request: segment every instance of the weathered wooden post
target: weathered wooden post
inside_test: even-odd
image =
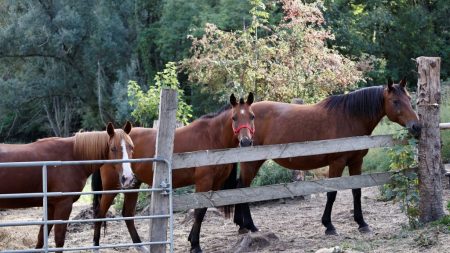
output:
[[[440,111],[439,107],[441,98],[440,89],[440,63],[441,61],[439,57],[418,57],[417,60],[419,77],[418,81],[417,98],[417,110],[422,126],[422,131],[418,147],[419,157],[419,181],[420,201],[419,206],[420,212],[420,220],[423,222],[428,222],[436,220],[444,216],[442,195],[441,154],[441,142],[439,125],[440,121]]]
[[[170,89],[163,89],[160,96],[159,117],[160,121],[156,143],[156,152],[155,157],[165,159],[171,162],[173,151],[177,104],[177,91]],[[163,215],[169,213],[169,195],[159,192],[153,192],[151,196],[150,209],[150,215]],[[153,183],[152,188],[159,188],[172,181],[168,179],[170,175],[168,166],[166,163],[156,162],[153,165]],[[159,218],[157,219],[152,219],[150,227],[150,240],[153,242],[167,240],[167,218]],[[150,250],[151,252],[164,253],[166,252],[166,244],[160,245],[151,245]]]

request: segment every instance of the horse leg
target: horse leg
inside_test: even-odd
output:
[[[235,207],[234,222],[240,227],[238,232],[241,234],[246,233],[250,230],[251,232],[255,232],[260,231],[254,224],[251,214],[250,208],[248,203],[242,203],[240,204],[236,204]],[[249,187],[252,181],[257,174],[260,168],[264,161],[255,161],[253,162],[241,163],[240,173],[240,177],[238,183],[237,188]]]
[[[72,211],[73,200],[70,196],[70,198],[66,198],[62,200],[55,205],[54,218],[56,220],[68,220],[70,216],[71,211]],[[66,232],[67,230],[67,224],[56,224],[54,227],[55,244],[57,248],[60,248],[64,246]],[[63,251],[59,251],[57,252],[61,252]]]
[[[194,223],[188,238],[191,244],[191,248],[190,252],[193,253],[201,253],[202,251],[200,245],[200,235],[201,225],[207,210],[207,208],[199,208],[194,210]]]
[[[128,193],[124,194],[124,200],[122,212],[123,217],[131,217],[135,216],[135,212],[138,199],[138,193]],[[134,220],[126,220],[125,222],[130,235],[132,239],[133,243],[140,243],[142,242],[138,233],[135,226]],[[141,252],[149,252],[148,248],[144,246],[139,246],[138,249]],[[140,184],[136,187],[139,188]]]
[[[366,233],[371,232],[371,230],[369,226],[364,220],[362,212],[361,201],[361,188],[356,188],[358,189],[352,189],[353,200],[354,204],[354,217],[355,223],[356,221],[359,226],[358,230],[362,233]],[[362,156],[361,159],[359,159],[349,164],[349,173],[351,176],[356,175],[360,175],[361,173],[362,161],[363,163]]]
[[[325,209],[322,218],[322,223],[326,228],[325,234],[328,235],[337,235],[337,234],[336,230],[331,221],[331,214],[333,205],[336,198],[337,192],[338,191],[335,191],[331,192],[327,192],[327,200]],[[329,177],[332,178],[339,177],[341,176],[346,164],[345,161],[341,160],[332,161],[334,162],[329,165]]]
[[[36,245],[36,249],[42,248],[44,245],[44,234],[43,236],[44,230],[44,225],[41,225],[40,228],[38,236],[38,240]],[[48,209],[48,215],[47,219],[49,220],[53,220],[54,210],[53,206],[49,204]],[[48,232],[47,236],[49,235],[53,227],[53,224],[49,224],[48,227]]]
[[[201,253],[202,251],[200,244],[200,233],[202,222],[206,213],[207,208],[198,208],[194,210],[194,222],[187,240],[191,242],[191,248],[190,253]],[[213,189],[214,180],[214,176],[217,168],[211,168],[205,167],[203,168],[196,168],[195,173],[195,182],[196,192],[205,192]]]
[[[103,194],[100,200],[100,205],[98,209],[97,213],[94,213],[94,217],[97,218],[105,218],[108,210],[112,204],[112,203],[114,199],[117,194],[113,193],[114,194]],[[103,223],[103,222],[99,221],[94,223],[94,236],[93,240],[94,246],[99,246],[99,242],[101,234],[101,227]],[[107,190],[112,190],[110,189],[104,189]]]

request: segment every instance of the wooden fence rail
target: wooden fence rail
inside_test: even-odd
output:
[[[220,150],[209,150],[183,153],[173,154],[172,168],[176,169],[205,166],[210,165],[227,164],[237,162],[242,162],[283,158],[324,154],[368,149],[371,148],[390,147],[396,144],[391,135],[377,135],[373,136],[362,136],[336,139],[294,143],[270,145],[256,146],[241,148],[236,148]]]
[[[393,172],[385,172],[383,173],[375,173],[362,175],[328,179],[313,181],[304,181],[282,184],[228,190],[204,192],[174,196],[173,203],[174,207],[174,211],[180,211],[193,208],[214,207],[241,203],[262,201],[299,196],[315,193],[324,192],[335,191],[347,189],[368,187],[382,185],[389,182]]]

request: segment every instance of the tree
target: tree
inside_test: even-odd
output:
[[[192,107],[185,102],[184,93],[177,79],[177,72],[175,63],[169,62],[166,67],[162,72],[158,72],[155,78],[155,84],[150,86],[146,93],[145,93],[135,81],[130,81],[128,85],[128,92],[129,104],[131,105],[132,109],[131,115],[142,125],[146,127],[150,127],[154,120],[158,119],[161,88],[169,88],[176,89],[178,97],[177,120],[185,125],[192,116]]]
[[[0,70],[2,74],[0,78],[0,88],[3,92],[0,107],[3,113],[0,117],[1,128],[0,136],[25,140],[47,135],[66,136],[82,127],[86,129],[102,129],[107,121],[114,120],[115,108],[111,101],[114,84],[135,58],[134,49],[136,41],[134,10],[133,1],[118,2],[102,1],[68,1],[64,0],[52,1],[16,1],[2,2],[1,7],[4,14],[0,20]]]
[[[356,62],[342,55],[335,50],[326,47],[326,41],[334,38],[331,31],[323,28],[324,20],[318,4],[304,4],[300,1],[290,0],[281,1],[285,17],[279,25],[273,26],[268,23],[269,15],[263,2],[258,0],[252,0],[252,23],[244,30],[232,32],[223,31],[213,24],[207,24],[205,28],[205,35],[200,38],[192,37],[192,57],[183,61],[184,68],[188,71],[190,80],[206,84],[207,89],[217,92],[233,89],[240,91],[255,91],[260,99],[270,99],[282,101],[289,101],[294,97],[301,97],[308,102],[316,101],[336,91],[342,91],[354,85],[363,78],[363,73],[358,67]]]
[[[450,38],[450,22],[448,18],[450,7],[447,0],[426,1],[428,0],[410,1],[377,0],[371,1],[342,0],[336,1],[327,0],[324,4],[326,8],[325,16],[328,24],[332,27],[337,40],[331,42],[345,55],[359,56],[364,53],[386,59],[386,66],[387,72],[381,71],[373,75],[375,83],[384,82],[386,75],[399,79],[406,75],[410,81],[418,78],[415,73],[416,63],[411,60],[423,55],[434,56],[439,56],[444,59],[450,57],[450,49],[448,45]],[[449,63],[444,61],[443,65],[442,78],[446,79],[450,73]]]

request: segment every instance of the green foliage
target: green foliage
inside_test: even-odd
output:
[[[369,149],[368,154],[364,158],[364,171],[373,172],[384,172],[390,170],[390,160],[385,158],[389,156],[389,148],[380,148],[378,149]],[[372,133],[373,135],[388,134],[395,134],[402,130],[403,127],[384,118],[376,127]]]
[[[134,58],[135,34],[132,30],[134,26],[133,1],[94,1],[68,1],[62,0],[44,1],[2,1],[0,7],[1,17],[0,42],[0,86],[1,92],[0,107],[2,112],[0,116],[0,139],[9,141],[30,140],[49,135],[58,136],[67,136],[81,128],[88,130],[104,128],[105,122],[114,121],[115,108],[111,101],[113,85],[118,79],[118,74],[125,70],[130,60]]]
[[[450,132],[449,130],[445,130],[440,132],[441,136],[442,146],[441,152],[443,163],[450,163]],[[443,101],[443,102],[440,109],[441,117],[441,122],[450,122],[450,97],[449,97],[447,102]]]
[[[393,137],[398,140],[408,140],[408,145],[398,145],[391,148],[388,153],[390,160],[390,169],[394,172],[391,178],[391,183],[382,186],[381,190],[383,199],[388,200],[393,200],[399,203],[401,210],[405,213],[408,218],[410,228],[416,228],[420,225],[419,218],[420,213],[419,208],[419,201],[418,178],[417,173],[408,171],[406,170],[417,166],[416,144],[416,140],[411,138],[407,139],[408,135],[407,130],[402,130]]]
[[[176,89],[178,93],[178,100],[177,121],[187,124],[192,115],[192,107],[185,102],[183,89],[181,89],[178,81],[175,63],[169,62],[166,67],[162,72],[158,72],[155,78],[155,84],[148,89],[145,93],[135,81],[129,81],[128,90],[129,103],[132,108],[131,115],[144,126],[149,126],[158,118],[160,93],[163,88],[169,88]]]
[[[300,97],[309,102],[315,102],[334,92],[348,89],[358,81],[362,80],[363,71],[357,65],[355,61],[343,56],[333,49],[326,47],[326,40],[333,37],[330,31],[324,28],[324,22],[319,3],[304,4],[300,1],[290,0],[282,1],[284,16],[281,23],[273,25],[268,23],[270,17],[263,1],[249,1],[252,5],[251,13],[252,17],[252,22],[247,29],[232,31],[225,31],[212,24],[206,24],[205,33],[201,38],[192,37],[192,57],[183,61],[183,65],[188,72],[190,81],[208,84],[205,88],[210,92],[223,92],[233,89],[251,91],[258,95],[258,99],[270,99],[280,101],[289,101],[294,97]]]
[[[257,175],[253,181],[252,182],[252,186],[259,186],[275,184],[292,182],[292,174],[291,170],[289,170],[280,166],[274,162],[270,160],[269,160],[262,166],[261,167]]]
[[[447,0],[425,1],[403,1],[383,0],[361,1],[343,1],[327,0],[323,2],[326,9],[325,16],[327,23],[331,26],[336,39],[331,43],[346,55],[359,56],[364,53],[386,59],[386,72],[373,73],[372,80],[368,80],[368,84],[384,83],[387,74],[398,80],[407,74],[408,80],[413,80],[417,78],[412,70],[416,69],[415,63],[409,59],[424,55],[439,56],[443,59],[449,58],[450,52],[448,45],[450,23],[448,19],[448,14],[450,7]],[[441,75],[444,80],[450,75],[448,62],[442,65]]]

